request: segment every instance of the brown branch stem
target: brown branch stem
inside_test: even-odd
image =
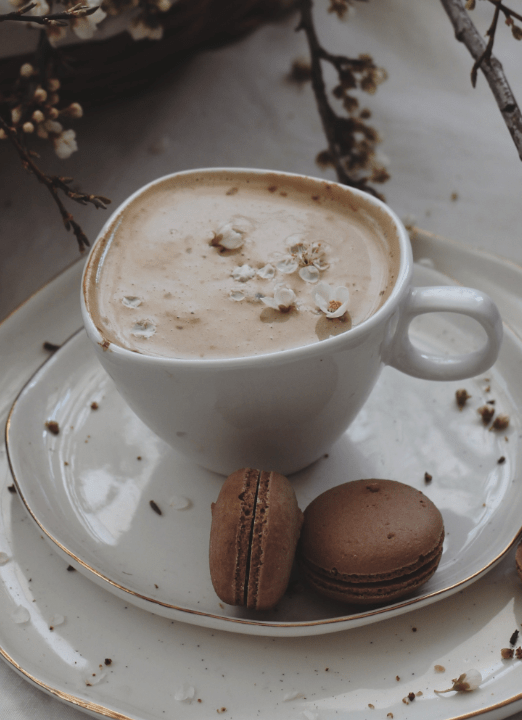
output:
[[[440,0],[454,28],[456,38],[465,45],[475,62],[480,61],[480,68],[490,88],[521,159],[522,159],[522,114],[500,62],[492,53],[487,57],[483,57],[487,47],[486,43],[467,13],[461,0]],[[495,3],[498,9],[500,4]]]
[[[312,10],[314,0],[299,0],[300,20],[296,30],[304,30],[309,48],[311,82],[319,114],[328,145],[328,155],[333,165],[339,182],[354,187],[360,188],[374,195],[379,195],[364,179],[360,180],[350,176],[346,171],[343,161],[343,153],[339,141],[341,129],[346,129],[352,122],[349,118],[339,117],[332,108],[329,102],[321,65],[321,59],[330,62],[340,74],[345,70],[361,68],[367,65],[367,60],[357,59],[350,59],[343,56],[333,55],[323,48],[319,41],[315,28]]]
[[[69,10],[58,13],[40,16],[36,15],[27,16],[26,13],[35,7],[37,3],[32,3],[10,13],[0,14],[0,22],[9,21],[29,22],[41,25],[45,25],[66,26],[71,19],[88,16],[99,10],[98,6],[94,7],[84,6],[80,4]]]
[[[23,168],[31,173],[48,189],[60,212],[66,230],[72,230],[77,240],[81,253],[91,244],[80,226],[74,219],[73,215],[68,212],[59,195],[59,190],[71,199],[84,205],[90,203],[99,208],[105,208],[110,200],[101,196],[81,194],[73,191],[67,186],[71,179],[62,177],[46,175],[34,162],[29,151],[27,151],[18,138],[16,130],[7,124],[0,116],[0,127],[5,133],[12,145],[16,150],[21,160]]]

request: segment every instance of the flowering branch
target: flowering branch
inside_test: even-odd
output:
[[[85,17],[91,15],[99,9],[99,6],[91,7],[83,5],[80,3],[69,9],[63,12],[39,16],[37,15],[25,16],[28,12],[37,6],[37,3],[30,3],[15,11],[4,14],[0,14],[0,22],[9,21],[14,21],[29,22],[42,25],[49,25],[66,26],[71,18]]]
[[[91,204],[98,208],[105,208],[111,201],[103,196],[89,195],[73,191],[69,186],[71,178],[55,176],[47,176],[36,164],[32,158],[33,154],[24,147],[20,141],[15,129],[11,127],[0,117],[0,127],[16,150],[21,160],[24,169],[34,174],[40,183],[46,186],[58,207],[62,217],[66,230],[72,230],[77,240],[80,251],[83,252],[90,244],[87,237],[80,226],[66,209],[59,195],[59,191],[63,192],[67,197],[82,205]]]
[[[472,9],[474,4],[473,0],[468,0],[466,7],[461,0],[440,0],[454,28],[457,40],[464,43],[470,54],[475,61],[471,73],[472,84],[475,86],[478,69],[482,71],[491,90],[520,157],[522,160],[522,114],[503,70],[501,63],[492,53],[500,11],[505,15],[507,24],[511,25],[512,33],[516,39],[522,39],[522,29],[514,24],[513,18],[521,20],[520,16],[505,6],[498,0],[489,0],[496,6],[492,22],[488,31],[488,43],[484,40],[467,13],[466,8]]]
[[[297,30],[303,30],[306,34],[311,60],[310,76],[313,90],[329,149],[319,155],[318,160],[334,166],[339,182],[362,189],[374,195],[380,195],[368,182],[381,183],[390,178],[385,168],[376,164],[375,147],[380,140],[376,131],[365,122],[370,116],[369,109],[358,110],[358,99],[349,92],[358,89],[374,94],[378,86],[386,77],[385,71],[375,66],[371,57],[367,55],[361,55],[357,58],[334,55],[325,50],[320,43],[315,29],[312,10],[313,0],[299,0],[300,20]],[[334,97],[341,101],[348,117],[339,116],[333,109],[329,101],[325,82],[321,62],[328,62],[337,72],[339,83],[333,91]],[[348,10],[348,0],[331,0],[330,10],[341,16]]]

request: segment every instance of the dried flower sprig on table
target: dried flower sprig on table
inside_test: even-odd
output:
[[[376,66],[370,56],[366,54],[353,58],[330,53],[320,44],[315,27],[312,10],[313,0],[299,0],[300,22],[297,29],[305,32],[310,54],[310,75],[312,86],[328,145],[327,149],[319,154],[317,159],[320,164],[333,165],[339,182],[364,190],[381,198],[380,194],[370,183],[381,184],[389,179],[389,174],[375,151],[380,139],[377,131],[366,122],[372,116],[368,108],[359,108],[359,101],[354,92],[361,91],[371,94],[375,93],[378,87],[386,78],[385,70]],[[346,115],[340,115],[332,108],[322,70],[322,61],[330,64],[337,72],[338,82],[332,92],[334,98],[341,102]],[[341,17],[347,12],[351,4],[350,0],[331,0],[330,11]]]
[[[60,212],[65,228],[73,231],[81,252],[90,244],[81,227],[64,205],[60,194],[82,205],[90,204],[97,208],[105,209],[110,200],[104,196],[77,192],[71,188],[72,178],[46,174],[34,161],[40,155],[28,145],[33,137],[50,142],[59,158],[65,159],[78,149],[74,129],[65,129],[60,121],[71,120],[82,117],[84,111],[79,103],[70,103],[64,107],[60,107],[60,82],[53,72],[53,51],[45,29],[61,28],[67,21],[78,22],[95,14],[99,8],[76,4],[66,12],[27,16],[27,12],[35,10],[37,3],[29,3],[15,12],[0,16],[0,21],[14,19],[35,22],[46,27],[40,34],[34,64],[26,63],[21,65],[18,79],[9,96],[0,98],[0,140],[7,140],[17,153],[25,170],[35,176],[49,191]]]

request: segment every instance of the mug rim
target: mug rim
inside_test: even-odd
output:
[[[123,358],[132,358],[137,362],[202,368],[206,366],[216,369],[220,366],[231,368],[237,366],[262,364],[267,365],[284,363],[346,349],[359,341],[360,336],[370,332],[393,312],[411,280],[413,260],[410,238],[403,224],[395,212],[383,201],[367,192],[338,182],[305,174],[269,169],[233,167],[210,167],[185,170],[166,174],[141,186],[123,201],[111,214],[100,230],[89,252],[83,270],[81,284],[81,310],[85,329],[89,337],[104,351],[109,351]],[[392,291],[381,307],[368,318],[341,334],[304,345],[261,354],[226,358],[180,358],[150,354],[129,349],[105,339],[91,316],[86,299],[87,293],[87,283],[96,248],[103,240],[126,208],[147,191],[157,185],[185,175],[218,174],[271,174],[283,178],[297,178],[327,185],[334,185],[344,192],[353,194],[380,209],[392,220],[397,236],[400,254],[399,269]]]

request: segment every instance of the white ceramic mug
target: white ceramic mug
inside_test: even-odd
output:
[[[399,240],[401,257],[399,273],[392,292],[384,304],[369,318],[340,335],[300,347],[261,355],[237,358],[193,359],[164,358],[135,352],[105,341],[88,311],[85,298],[87,278],[92,274],[93,253],[87,261],[82,288],[82,310],[86,331],[102,364],[131,408],[158,436],[202,466],[223,474],[248,466],[289,474],[305,467],[323,455],[348,427],[363,405],[375,384],[383,365],[387,364],[415,377],[436,380],[459,380],[485,372],[497,359],[502,337],[502,322],[497,308],[490,298],[478,290],[448,286],[415,288],[411,286],[413,262],[409,236],[397,216],[382,202],[353,188],[343,187],[343,193],[365,199],[366,207],[375,207],[392,221]],[[479,350],[453,357],[428,355],[413,346],[408,335],[410,322],[418,315],[437,311],[460,313],[476,320],[485,329],[486,341]],[[130,203],[155,184],[164,182],[166,178],[161,178],[137,191],[114,212],[96,241],[101,243],[115,220]],[[227,173],[266,173],[270,171],[226,169]],[[312,188],[325,181],[307,178]],[[190,172],[201,173],[224,172],[216,169]],[[275,173],[282,179],[296,176],[285,173]]]

